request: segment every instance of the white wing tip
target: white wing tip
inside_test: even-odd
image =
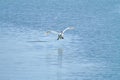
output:
[[[46,31],[45,34],[47,37],[51,32],[50,31]]]
[[[74,27],[69,27],[69,29],[74,29]]]

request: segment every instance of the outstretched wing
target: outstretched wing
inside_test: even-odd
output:
[[[47,30],[46,35],[49,35],[51,33],[56,34],[60,34],[58,32],[54,31],[48,31]]]
[[[73,27],[67,27],[67,28],[63,30],[63,33],[68,30],[71,30],[75,28]]]

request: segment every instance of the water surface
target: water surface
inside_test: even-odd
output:
[[[27,0],[29,1],[21,0],[0,0],[0,11],[1,9],[0,16],[0,79],[3,80],[118,80],[120,77],[120,38],[119,33],[120,27],[120,1],[118,0],[77,0],[79,1],[73,0],[44,0]],[[53,30],[60,31],[69,26],[73,26],[76,28],[73,30],[65,32],[65,40],[56,40],[58,35],[52,35],[46,36],[44,33],[48,30]]]

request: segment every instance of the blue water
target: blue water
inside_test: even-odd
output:
[[[120,0],[0,0],[0,80],[119,80],[120,78]],[[56,40],[58,35],[52,35],[46,36],[44,33],[48,30],[53,30],[60,31],[69,26],[73,26],[76,28],[73,30],[66,31],[64,40]]]

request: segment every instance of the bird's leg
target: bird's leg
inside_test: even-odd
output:
[[[60,35],[59,34],[57,40],[61,39],[60,38]]]
[[[56,39],[59,40],[59,38]]]

